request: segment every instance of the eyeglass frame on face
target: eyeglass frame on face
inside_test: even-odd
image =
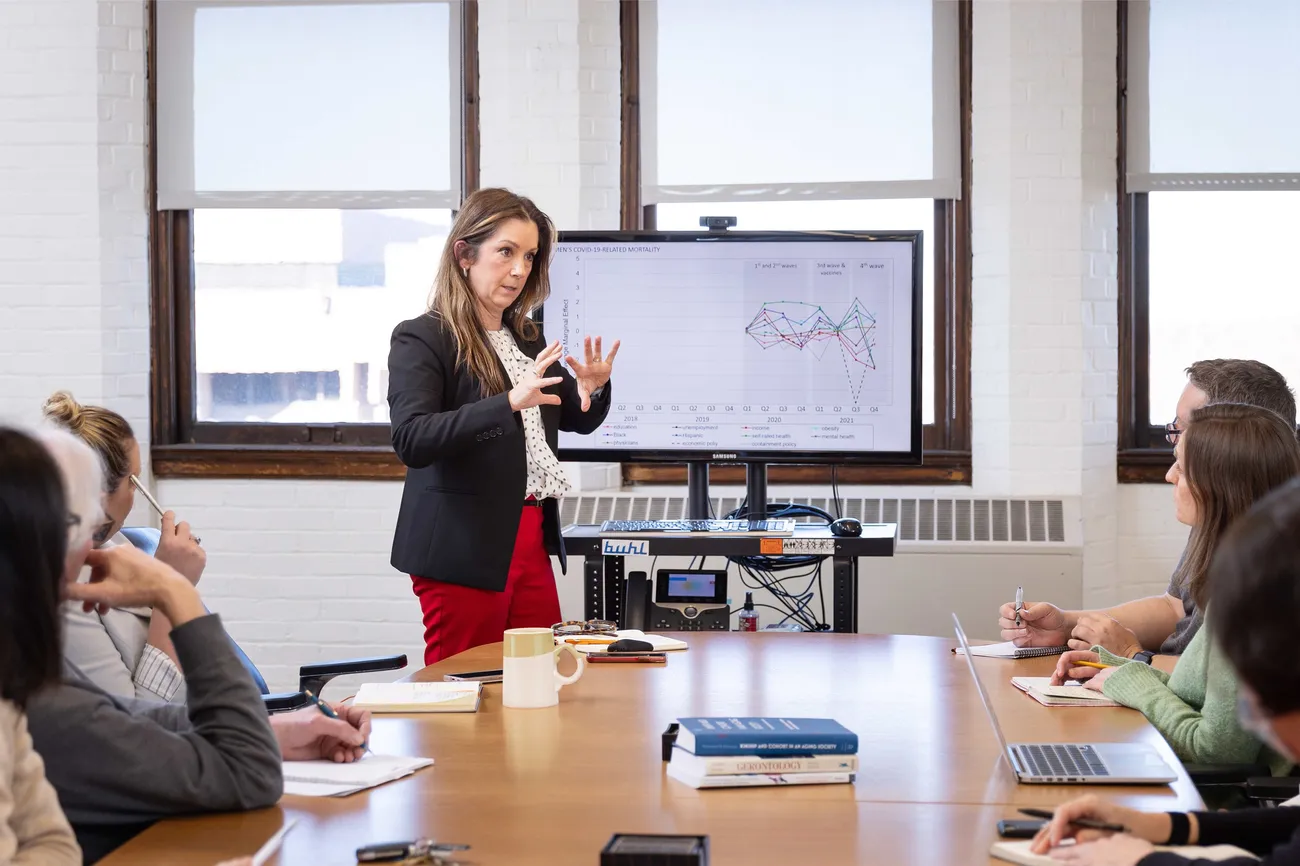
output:
[[[1178,419],[1164,425],[1165,435],[1166,441],[1172,445],[1176,445],[1179,438],[1185,431],[1178,427]]]

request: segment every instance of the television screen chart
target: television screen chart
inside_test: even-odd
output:
[[[701,233],[665,234],[632,240],[562,235],[551,269],[552,289],[543,316],[547,339],[560,339],[571,352],[589,335],[622,340],[613,375],[613,404],[605,422],[593,435],[559,434],[562,459],[723,459],[719,454],[773,462],[837,453],[864,460],[919,453],[917,342],[919,233],[893,233],[886,240],[804,233],[730,233],[724,238]]]

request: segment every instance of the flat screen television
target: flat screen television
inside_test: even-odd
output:
[[[699,232],[561,232],[550,271],[551,293],[541,313],[547,340],[561,339],[568,352],[580,357],[584,336],[602,336],[606,351],[616,338],[622,342],[613,370],[613,403],[606,421],[593,435],[559,433],[559,458],[576,461],[800,463],[921,463],[922,236],[918,231],[793,232],[705,231]]]

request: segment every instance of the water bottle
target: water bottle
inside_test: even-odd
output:
[[[756,632],[758,629],[758,615],[754,608],[752,596],[752,592],[746,592],[745,600],[742,611],[738,615],[738,630],[742,632]]]

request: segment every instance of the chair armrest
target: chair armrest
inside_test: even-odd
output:
[[[300,667],[300,690],[319,695],[325,684],[335,677],[345,675],[403,669],[407,664],[407,657],[404,653],[395,655],[341,660],[304,665]]]
[[[1288,800],[1300,795],[1300,777],[1292,776],[1265,776],[1248,779],[1246,783],[1246,796],[1253,800],[1261,800],[1278,802]]]
[[[301,692],[277,693],[266,694],[262,696],[263,701],[268,713],[275,713],[291,711],[307,706],[309,702],[305,694]]]
[[[1197,764],[1185,763],[1183,767],[1195,785],[1244,785],[1249,779],[1271,775],[1267,765],[1253,764]]]

